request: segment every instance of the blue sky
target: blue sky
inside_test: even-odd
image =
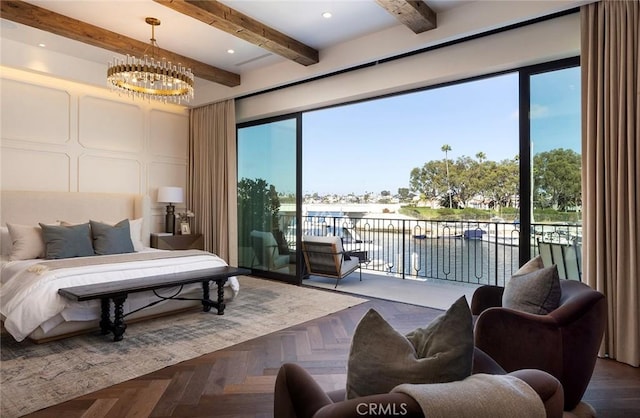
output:
[[[445,158],[441,148],[445,144],[450,145],[449,159],[455,159],[463,155],[473,157],[479,152],[484,152],[489,160],[513,159],[518,153],[518,75],[514,73],[439,88],[303,113],[303,193],[337,194],[389,191],[395,194],[400,187],[409,187],[410,170],[431,160]],[[531,133],[535,153],[561,147],[580,150],[579,67],[535,76],[531,80]],[[294,190],[295,154],[292,141],[281,137],[295,138],[295,125],[289,120],[270,125],[243,129],[240,135],[249,141],[238,151],[253,163],[239,167],[240,176],[270,178],[280,191]]]

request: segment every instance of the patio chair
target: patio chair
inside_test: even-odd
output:
[[[251,243],[254,254],[252,265],[252,268],[258,268],[269,271],[277,270],[286,267],[290,264],[290,258],[288,254],[282,255],[280,253],[278,244],[274,236],[271,232],[253,230],[250,234]]]
[[[557,265],[559,278],[563,279],[574,280],[581,281],[581,269],[580,248],[574,244],[566,244],[546,242],[538,240],[538,249],[545,267],[549,267],[553,265]]]
[[[340,237],[334,236],[317,236],[305,235],[302,239],[302,251],[304,256],[306,268],[309,275],[314,275],[336,279],[335,289],[340,280],[360,268],[360,259],[355,256],[351,256],[344,251]],[[362,281],[362,275],[360,269],[360,281]]]

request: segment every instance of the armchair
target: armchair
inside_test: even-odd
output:
[[[341,238],[336,236],[318,236],[304,235],[302,241],[302,251],[304,256],[306,269],[308,274],[332,278],[336,279],[336,289],[340,279],[344,278],[356,270],[360,268],[360,259],[355,256],[349,256],[343,249]],[[360,282],[362,279],[362,274],[360,270]]]
[[[547,315],[536,315],[501,307],[504,288],[495,286],[482,286],[475,291],[471,305],[472,314],[477,316],[474,333],[475,345],[486,353],[508,372],[526,368],[543,370],[556,377],[561,383],[564,389],[564,409],[568,411],[573,410],[580,402],[592,375],[603,335],[607,316],[606,300],[603,294],[580,282],[569,280],[560,280],[561,296],[559,307]]]
[[[395,412],[396,415],[408,418],[425,418],[418,403],[409,395],[395,392],[383,394],[366,396],[345,401],[345,389],[325,393],[309,373],[298,365],[289,363],[282,365],[276,378],[274,405],[274,416],[280,418],[342,418],[370,416],[383,416],[383,414],[367,414],[366,405],[376,405],[379,411]],[[524,381],[537,392],[543,402],[547,418],[553,418],[562,417],[563,389],[557,379],[547,373],[537,370],[521,370],[509,374]],[[473,373],[500,374],[505,374],[504,370],[495,362],[479,349],[475,349],[473,367]],[[492,395],[487,392],[487,398]]]
[[[253,230],[250,234],[251,243],[254,254],[254,260],[257,261],[252,263],[252,267],[258,266],[262,269],[269,271],[277,270],[286,267],[290,264],[290,258],[288,254],[284,255],[280,254],[279,247],[277,242],[272,232],[259,231]]]

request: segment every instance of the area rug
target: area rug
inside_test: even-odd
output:
[[[239,278],[240,291],[236,298],[228,302],[224,316],[195,311],[128,325],[123,341],[115,343],[97,332],[38,345],[27,341],[17,343],[6,332],[1,334],[0,395],[0,415],[4,418],[17,417],[154,371],[190,359],[263,335],[273,332],[362,303],[365,299],[336,293],[243,276]]]

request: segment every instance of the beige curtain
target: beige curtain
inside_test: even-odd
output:
[[[236,128],[234,99],[189,110],[190,112],[189,157],[188,178],[188,204],[195,214],[194,229],[203,234],[206,250],[217,254],[231,265],[237,265],[236,223]]]
[[[603,1],[581,7],[582,42],[581,51],[582,85],[582,115],[583,203],[584,207],[583,228],[583,269],[586,282],[606,295],[608,306],[608,321],[601,354],[635,366],[640,366],[640,141],[640,109],[639,105],[640,81],[639,50],[640,5],[638,1]]]

